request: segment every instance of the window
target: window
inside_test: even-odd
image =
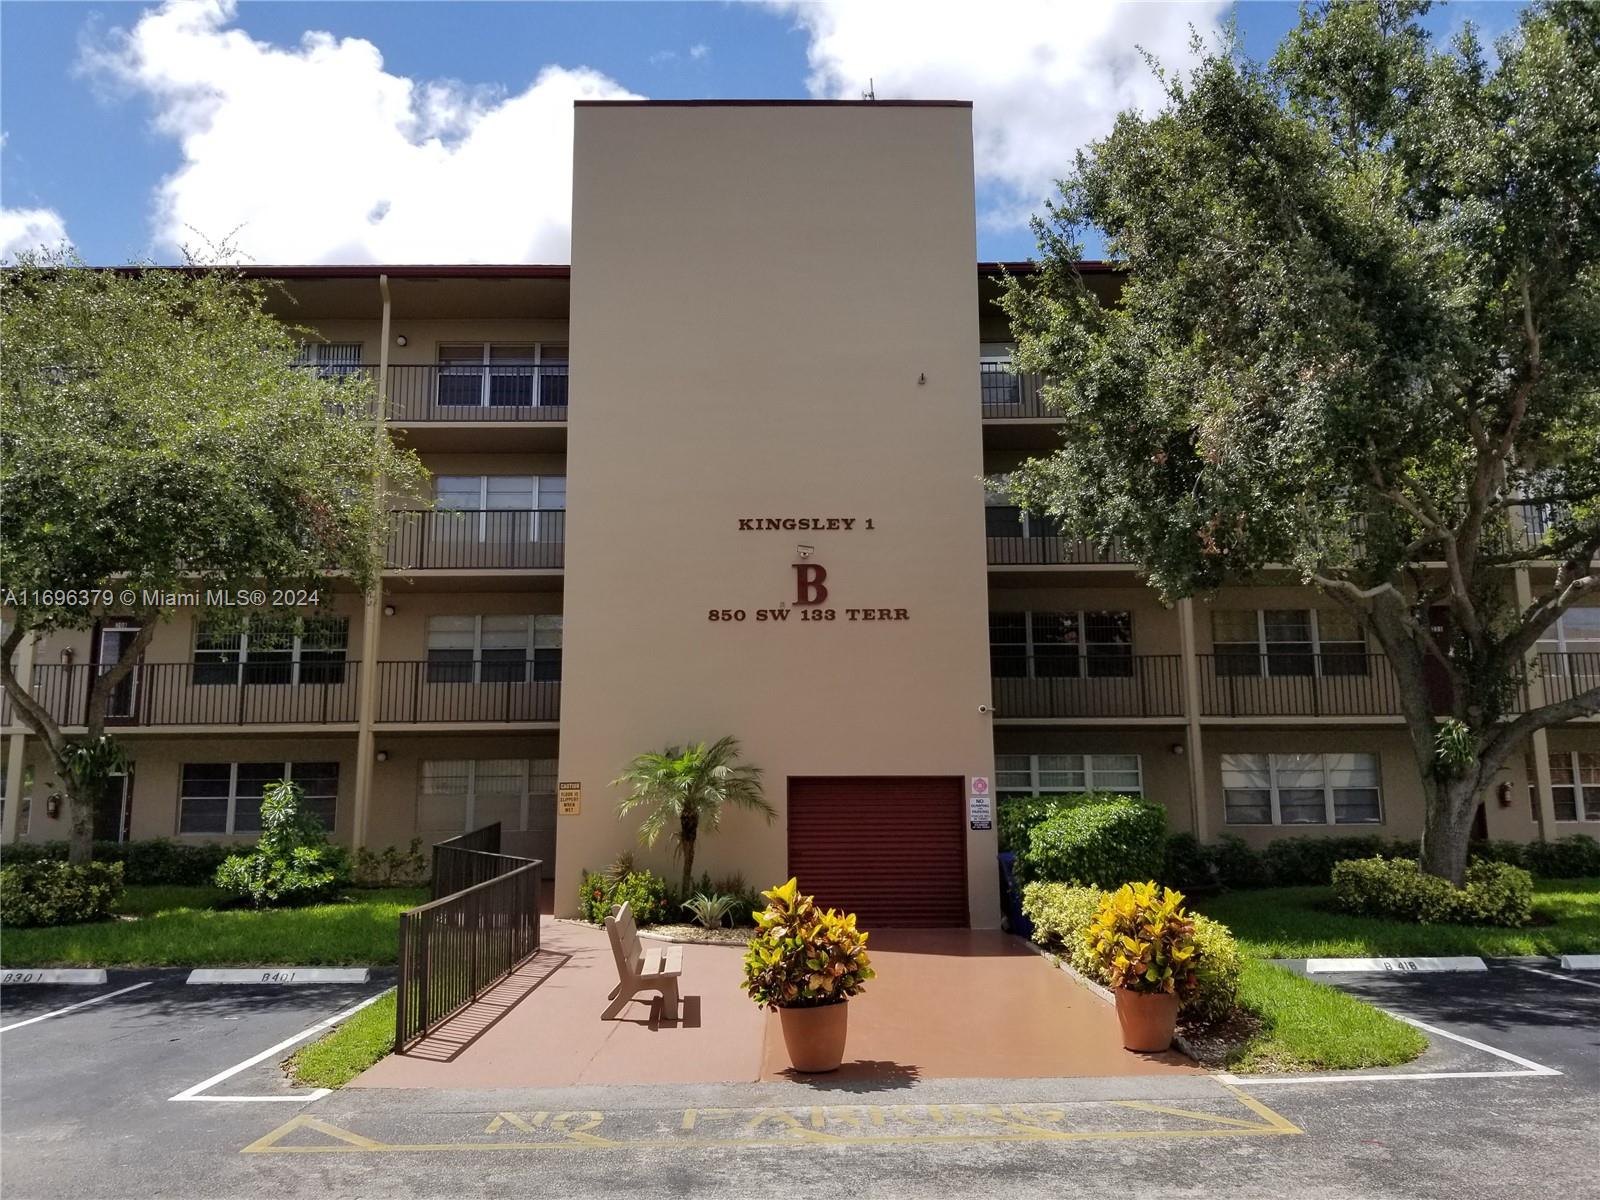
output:
[[[196,629],[192,683],[199,685],[344,683],[349,623],[346,617],[325,616],[304,618],[272,614],[253,614],[241,628],[229,629],[217,622],[199,621]]]
[[[558,614],[529,615],[430,616],[427,629],[428,683],[558,681],[561,677],[562,615]]]
[[[1549,756],[1553,801],[1556,821],[1600,821],[1600,752],[1552,752]]]
[[[1028,795],[1104,791],[1139,796],[1143,796],[1141,762],[1139,755],[1093,754],[998,754],[996,758],[996,792]]]
[[[1075,612],[1004,612],[990,613],[991,670],[996,678],[1125,677],[1132,675],[1131,614],[1126,612],[1079,611]]]
[[[985,497],[986,536],[991,538],[1002,537],[1043,538],[1061,536],[1059,522],[1053,518],[1027,512],[1016,505],[1006,492],[987,491]],[[1004,483],[1005,477],[997,477],[992,483]]]
[[[1382,820],[1377,755],[1362,753],[1270,754],[1223,754],[1221,760],[1226,823],[1270,825],[1313,824],[1379,824]]]
[[[452,834],[472,830],[499,821],[503,831],[518,832],[536,828],[539,822],[530,823],[530,816],[538,816],[539,802],[554,799],[557,767],[556,759],[490,759],[482,760],[423,760],[418,790],[417,829]]]
[[[1537,644],[1537,651],[1546,654],[1575,654],[1600,655],[1600,606],[1569,608],[1551,626]],[[1590,670],[1600,670],[1598,666]]]
[[[350,343],[302,343],[296,361],[296,365],[315,368],[319,375],[325,377],[335,377],[359,372],[362,368],[363,346],[360,342]]]
[[[437,404],[448,407],[538,407],[565,406],[567,402],[567,350],[565,345],[501,345],[474,343],[441,346]]]
[[[261,832],[260,811],[265,787],[286,778],[302,787],[304,808],[318,817],[327,831],[335,828],[339,767],[338,762],[295,762],[255,762],[187,763],[181,768],[179,834],[244,834]]]
[[[1214,610],[1211,614],[1215,669],[1220,676],[1332,676],[1365,675],[1369,672],[1365,637],[1355,617],[1338,610]]]
[[[477,514],[477,536],[480,541],[532,540],[559,541],[562,537],[561,516],[543,516],[565,511],[567,479],[563,476],[533,476],[507,475],[461,476],[436,476],[435,491],[438,509]],[[462,527],[452,520],[435,522],[436,537],[457,542],[463,535]]]
[[[1015,406],[1021,403],[1020,380],[1013,370],[1011,354],[1008,348],[1002,348],[997,352],[992,352],[988,346],[981,349],[980,368],[981,403],[984,407],[999,406]]]

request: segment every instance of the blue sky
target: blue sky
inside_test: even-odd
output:
[[[1265,56],[1297,18],[1294,3],[1068,4],[1047,0],[754,3],[230,3],[225,0],[181,0],[167,5],[0,2],[0,250],[66,236],[89,262],[174,261],[182,244],[229,238],[254,261],[565,261],[570,185],[570,108],[574,97],[856,97],[870,75],[880,97],[953,97],[974,99],[980,258],[1023,258],[1033,249],[1025,220],[1082,143],[1103,132],[1119,108],[1155,103],[1155,88],[1137,53],[1142,46],[1166,61],[1182,61],[1191,26],[1206,32],[1235,12],[1248,52]],[[1443,32],[1469,18],[1493,34],[1515,23],[1515,4],[1458,4],[1435,10],[1427,24]]]

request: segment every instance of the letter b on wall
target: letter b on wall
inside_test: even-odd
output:
[[[802,563],[793,565],[797,578],[797,595],[796,604],[801,606],[821,604],[827,600],[828,590],[824,584],[827,574],[825,569],[820,565],[811,563]]]

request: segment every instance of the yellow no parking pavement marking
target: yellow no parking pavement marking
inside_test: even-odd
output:
[[[790,1106],[743,1109],[691,1108],[681,1110],[676,1135],[660,1132],[668,1113],[621,1113],[609,1135],[597,1132],[608,1118],[599,1110],[493,1114],[473,1137],[510,1131],[543,1135],[543,1140],[384,1142],[310,1115],[298,1115],[243,1149],[249,1154],[347,1154],[417,1152],[469,1152],[763,1147],[818,1145],[897,1145],[996,1142],[1044,1142],[1300,1135],[1304,1131],[1234,1085],[1218,1084],[1258,1121],[1141,1101],[1084,1102],[1068,1104],[938,1104]],[[1061,1128],[1072,1112],[1138,1111],[1200,1123],[1198,1128]],[[651,1125],[641,1136],[630,1136],[625,1129],[631,1116]],[[287,1144],[295,1133],[319,1135],[326,1141]],[[700,1133],[703,1127],[728,1129],[728,1137]],[[964,1132],[943,1132],[955,1125]]]

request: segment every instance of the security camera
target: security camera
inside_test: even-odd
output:
[[[986,704],[980,704],[977,711],[981,714],[988,714],[992,711],[990,706]]]

